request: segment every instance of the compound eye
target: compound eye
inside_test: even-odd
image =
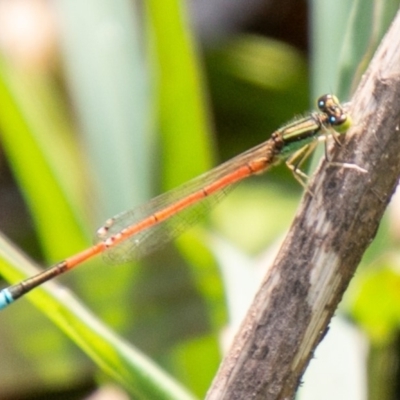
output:
[[[334,116],[330,116],[329,119],[329,121],[331,125],[335,125],[337,122],[337,118]]]
[[[324,95],[320,97],[319,97],[317,102],[317,106],[320,111],[324,112],[326,110],[328,98],[329,98],[329,95]]]
[[[318,98],[317,104],[320,111],[323,112],[331,112],[340,106],[339,99],[335,96],[330,94],[326,94]]]

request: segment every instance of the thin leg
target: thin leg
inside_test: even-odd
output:
[[[328,140],[324,140],[325,155],[325,159],[330,166],[333,166],[346,168],[358,170],[360,172],[365,173],[369,172],[367,170],[357,165],[352,163],[334,162],[330,159],[328,151]],[[329,129],[329,134],[333,137],[335,142],[338,146],[342,147],[342,143],[340,142],[339,137],[340,135],[333,129]],[[325,137],[328,138],[328,136]]]
[[[315,141],[310,144],[300,149],[287,159],[286,164],[293,174],[296,180],[308,191],[307,185],[308,177],[300,168],[301,166],[314,150],[318,143],[318,141]]]

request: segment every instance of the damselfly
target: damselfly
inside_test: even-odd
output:
[[[145,205],[134,210],[125,212],[110,219],[97,231],[98,243],[50,267],[34,276],[6,288],[0,291],[0,309],[4,308],[28,292],[49,280],[70,270],[102,252],[113,262],[122,262],[148,254],[157,247],[177,236],[197,219],[197,207],[206,208],[212,203],[219,201],[234,184],[252,175],[263,173],[272,166],[284,160],[297,178],[304,184],[305,175],[299,168],[301,164],[314,148],[318,141],[332,135],[337,140],[338,135],[346,132],[351,124],[351,120],[335,96],[327,94],[318,99],[319,112],[313,112],[306,117],[288,124],[273,133],[267,141],[239,155],[182,186],[155,198]]]

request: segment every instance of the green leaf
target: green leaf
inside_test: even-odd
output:
[[[133,396],[145,399],[177,399],[187,400],[195,398],[184,389],[143,354],[120,338],[110,330],[78,302],[72,294],[54,282],[48,282],[45,288],[40,288],[28,295],[32,302],[67,335],[86,352],[103,371],[118,382]],[[39,270],[24,257],[0,235],[0,265],[3,275],[12,280],[32,275]]]
[[[184,0],[168,0],[164,1],[148,0],[147,5],[153,48],[153,64],[157,65],[158,99],[159,124],[162,140],[163,190],[170,189],[198,175],[211,167],[212,155],[212,144],[207,111],[204,81],[200,67],[197,49],[188,24],[189,23]]]

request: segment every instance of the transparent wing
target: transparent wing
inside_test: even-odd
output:
[[[114,247],[109,248],[102,257],[108,262],[113,263],[121,263],[141,258],[161,247],[181,234],[186,230],[193,225],[225,196],[231,189],[234,185],[230,185],[219,191],[202,199],[195,204],[180,212],[170,216],[169,218],[144,230],[120,243]],[[186,197],[219,178],[220,172],[217,168],[209,174],[201,176],[181,186],[176,189],[165,193],[153,199],[147,203],[134,209],[119,214],[110,220],[106,233],[97,237],[97,241],[104,240],[118,233],[127,227],[137,223],[172,204],[178,200]]]
[[[226,179],[230,174],[234,175],[236,171],[258,157],[263,157],[266,151],[271,152],[271,144],[267,141],[200,176],[177,188],[153,199],[144,205],[130,211],[123,212],[106,222],[106,229],[99,228],[97,241],[103,241],[117,234],[127,227],[134,225],[161,210],[165,209],[172,204],[197,192],[202,193],[204,188],[221,180],[220,189],[202,198],[194,204],[158,223],[107,249],[104,254],[105,261],[113,263],[120,263],[145,256],[175,238],[191,226],[212,207],[217,203],[234,187],[234,183],[246,177],[249,173],[232,179],[232,182]]]

